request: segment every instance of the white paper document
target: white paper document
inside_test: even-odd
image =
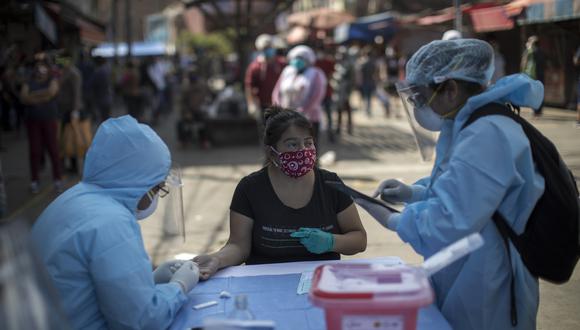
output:
[[[309,271],[312,272],[318,266],[323,264],[340,263],[375,263],[387,265],[400,265],[405,263],[398,257],[377,257],[379,258],[361,259],[335,260],[313,261],[294,262],[269,264],[234,266],[228,267],[219,271],[213,276],[214,278],[225,277],[239,277],[252,276],[275,275],[295,274]]]

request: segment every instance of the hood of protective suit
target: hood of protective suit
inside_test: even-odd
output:
[[[98,129],[86,156],[82,182],[94,185],[106,190],[106,194],[118,201],[135,214],[139,200],[152,188],[163,181],[168,174],[171,164],[170,150],[157,134],[148,126],[139,123],[132,117],[127,115],[117,118],[110,119],[102,123]]]
[[[537,108],[541,105],[544,95],[544,87],[541,82],[532,79],[528,76],[524,74],[514,74],[502,78],[484,92],[470,98],[462,109],[458,113],[453,125],[453,137],[458,133],[471,114],[479,108],[491,102],[502,103],[511,103],[516,106],[523,107]]]

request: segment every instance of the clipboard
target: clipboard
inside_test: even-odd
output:
[[[335,189],[348,195],[353,198],[359,198],[372,203],[383,207],[394,213],[400,213],[400,211],[387,204],[387,203],[379,199],[373,198],[354,189],[350,187],[339,181],[332,181],[328,180],[324,183]]]

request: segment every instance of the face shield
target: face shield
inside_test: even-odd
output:
[[[396,88],[401,100],[406,113],[421,156],[424,161],[432,161],[435,152],[436,138],[436,134],[426,129],[419,125],[415,117],[415,109],[419,109],[429,103],[430,101],[422,90],[428,88],[405,83],[407,82],[396,82]]]
[[[182,192],[183,183],[180,169],[177,167],[170,170],[168,177],[166,178],[164,187],[159,190],[159,209],[162,210],[163,228],[164,235],[177,237],[181,236],[185,243],[185,225],[183,201],[183,190]]]

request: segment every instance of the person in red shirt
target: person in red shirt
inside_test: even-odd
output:
[[[246,98],[249,109],[258,110],[261,119],[263,118],[264,110],[272,104],[272,92],[285,65],[285,63],[276,56],[276,51],[272,46],[273,37],[267,34],[263,34],[257,37],[255,44],[256,48],[259,53],[257,57],[251,62],[246,71],[244,84],[245,83]]]

